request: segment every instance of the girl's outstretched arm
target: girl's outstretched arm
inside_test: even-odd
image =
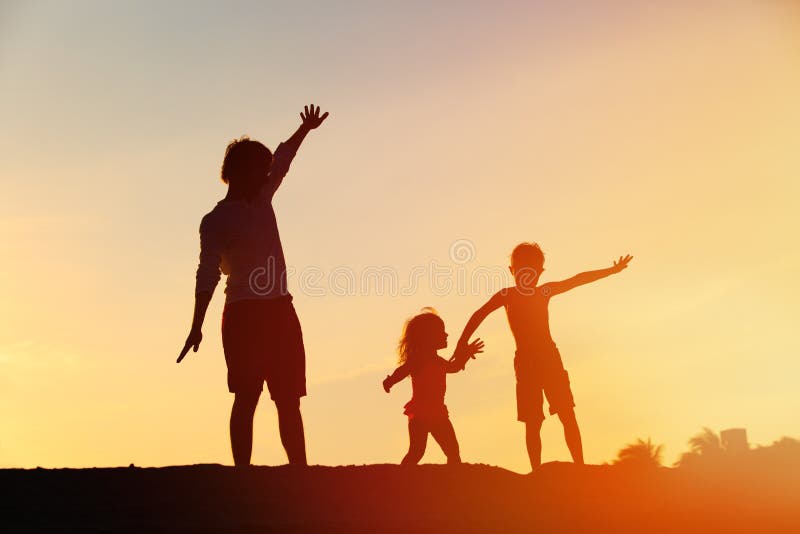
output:
[[[613,266],[605,269],[584,272],[562,281],[550,282],[542,286],[548,288],[551,296],[568,291],[578,286],[590,283],[621,271],[626,268],[628,264],[631,260],[633,256],[627,255],[625,256],[620,256],[618,260],[614,262]]]
[[[407,361],[396,368],[394,372],[386,377],[383,381],[383,387],[386,392],[389,393],[392,386],[406,378],[411,373],[411,367]]]

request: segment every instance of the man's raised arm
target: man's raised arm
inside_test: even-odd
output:
[[[305,106],[304,111],[300,113],[302,123],[291,137],[277,147],[274,154],[272,164],[269,175],[268,184],[269,189],[272,194],[277,190],[288,171],[291,163],[296,153],[306,136],[310,131],[319,127],[330,113],[326,112],[320,116],[320,107],[312,104],[309,106]]]

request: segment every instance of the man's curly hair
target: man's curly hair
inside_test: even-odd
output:
[[[246,135],[232,141],[227,146],[221,170],[221,178],[223,182],[227,184],[238,179],[249,171],[261,167],[268,170],[271,165],[273,156],[271,151],[261,143],[257,141],[252,140]]]

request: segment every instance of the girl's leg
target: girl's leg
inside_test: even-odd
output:
[[[403,465],[416,465],[423,457],[426,447],[428,431],[427,427],[417,419],[409,418],[408,426],[409,434],[409,449],[401,463]]]
[[[434,438],[439,444],[446,456],[448,464],[460,464],[461,461],[459,445],[450,418],[446,418],[442,421],[437,423],[432,427],[431,432]]]

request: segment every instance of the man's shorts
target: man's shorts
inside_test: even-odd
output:
[[[230,392],[261,392],[265,380],[273,400],[295,399],[306,395],[305,372],[305,354],[301,328],[291,297],[287,296],[280,298],[244,300],[226,304],[223,312],[222,329],[222,339],[227,368],[228,387]]]
[[[576,406],[571,392],[568,372],[564,369],[558,349],[554,347],[534,350],[517,351],[514,361],[516,377],[516,389],[518,420],[525,422],[540,422],[544,420],[543,401],[543,394],[547,399],[551,416],[552,415]]]

